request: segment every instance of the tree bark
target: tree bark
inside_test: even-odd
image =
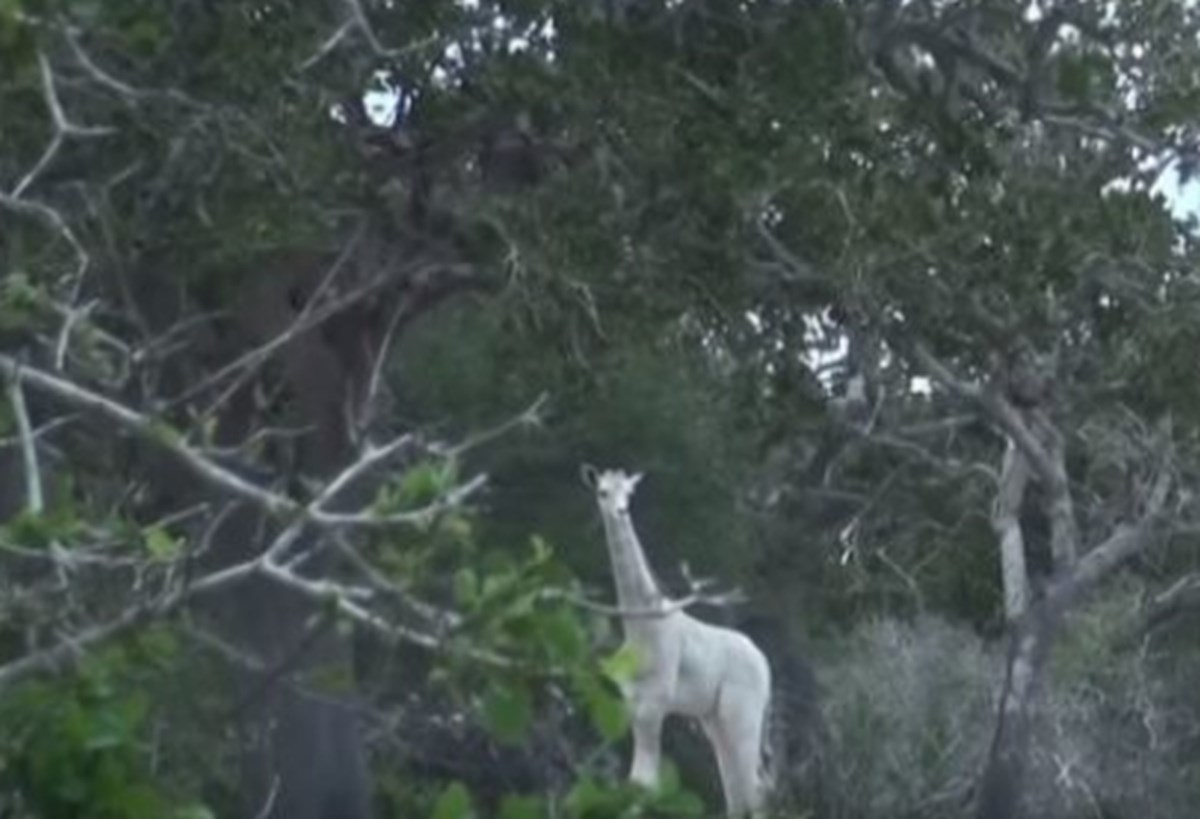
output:
[[[1044,598],[1031,606],[1013,628],[1004,683],[1001,693],[994,735],[980,783],[975,812],[976,819],[1017,819],[1022,815],[1020,811],[1031,744],[1036,694],[1041,682],[1045,663],[1061,622],[1061,609],[1055,602]]]
[[[1020,520],[1021,507],[1030,476],[1028,460],[1009,438],[1004,457],[996,499],[992,510],[991,523],[999,541],[1006,621],[1011,624],[1019,621],[1029,608],[1030,592],[1025,551],[1025,542]]]

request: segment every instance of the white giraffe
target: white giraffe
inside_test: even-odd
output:
[[[769,786],[763,765],[772,674],[765,656],[751,640],[739,632],[700,621],[673,604],[658,588],[631,520],[630,499],[642,474],[628,475],[619,470],[599,472],[587,464],[580,470],[585,483],[595,491],[605,530],[624,630],[625,644],[639,660],[636,673],[623,692],[631,708],[634,751],[629,779],[651,789],[657,785],[660,764],[662,723],[668,714],[680,714],[698,719],[717,757],[728,817],[762,816]]]

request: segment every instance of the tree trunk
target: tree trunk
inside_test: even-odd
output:
[[[236,729],[242,738],[240,815],[265,819],[370,819],[371,787],[366,752],[352,702],[306,695],[284,680],[291,673],[322,667],[348,668],[352,658],[346,642],[332,629],[313,636],[305,626],[312,604],[265,580],[255,579],[204,604],[203,610],[222,637],[266,664],[267,672],[240,669],[232,696],[237,704]],[[222,447],[237,444],[268,423],[254,397],[256,383],[286,395],[281,423],[310,430],[291,444],[272,448],[263,460],[278,481],[288,482],[300,476],[317,479],[336,471],[352,455],[342,410],[354,375],[366,367],[360,359],[374,350],[378,334],[376,316],[358,312],[343,319],[360,327],[363,335],[335,350],[328,337],[328,323],[301,334],[274,352],[273,363],[230,394],[218,413],[214,442]],[[164,376],[163,393],[178,395],[222,365],[275,338],[294,322],[317,279],[329,269],[330,255],[300,252],[280,256],[248,269],[233,299],[212,306],[228,310],[234,320],[206,334]],[[201,560],[212,569],[259,555],[276,531],[258,510],[243,508],[226,517],[212,537],[213,547]],[[149,447],[130,466],[153,487],[155,504],[163,514],[210,496],[210,490],[173,461]],[[149,275],[138,279],[142,313],[156,318],[162,330],[187,317],[197,298]],[[198,397],[199,406],[227,387],[229,379]]]
[[[1000,697],[995,732],[981,781],[976,806],[976,819],[1019,819],[1025,784],[1025,776],[1032,745],[1033,712],[1046,660],[1061,623],[1062,607],[1051,599],[1041,599],[1028,608],[1026,613],[1013,627],[1005,679]]]

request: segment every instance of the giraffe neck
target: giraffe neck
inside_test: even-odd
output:
[[[663,598],[648,564],[628,511],[620,512],[604,511],[602,515],[606,534],[606,540],[612,565],[619,604],[622,609],[644,609],[659,603]]]

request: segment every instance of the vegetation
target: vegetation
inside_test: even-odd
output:
[[[0,0],[0,568],[0,817],[584,817],[713,815],[720,803],[714,764],[689,726],[674,726],[664,787],[651,795],[625,784],[628,720],[617,689],[636,668],[619,652],[608,564],[592,500],[574,478],[583,460],[646,472],[633,512],[662,581],[709,619],[745,628],[772,658],[788,751],[778,812],[793,817],[1190,817],[1200,797],[1198,469],[1200,414],[1197,164],[1200,158],[1200,7],[1175,0],[910,0],[446,0],[294,2]],[[709,606],[699,575],[745,590],[747,607]]]

